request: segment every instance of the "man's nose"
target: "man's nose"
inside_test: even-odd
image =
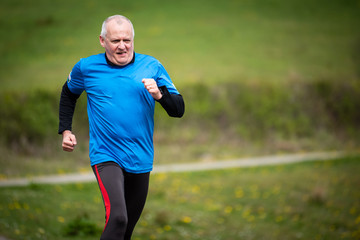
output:
[[[118,45],[118,48],[121,49],[125,49],[125,45],[124,41],[120,41]]]

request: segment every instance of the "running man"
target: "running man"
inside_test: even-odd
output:
[[[134,29],[130,19],[120,15],[115,15],[106,19],[103,23],[99,42],[106,52],[81,59],[76,63],[62,89],[59,112],[59,134],[63,135],[62,146],[64,151],[72,152],[77,144],[76,138],[72,131],[72,120],[77,99],[78,99],[84,90],[87,95],[87,107],[89,123],[89,150],[90,162],[99,185],[105,208],[105,226],[100,240],[123,239],[130,240],[134,228],[142,212],[148,192],[149,177],[153,167],[154,150],[153,145],[154,113],[155,101],[159,102],[170,117],[182,117],[185,109],[183,99],[174,85],[162,64],[157,60],[150,56],[134,52]]]

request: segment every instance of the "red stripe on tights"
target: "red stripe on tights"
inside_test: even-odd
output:
[[[98,181],[100,189],[101,192],[104,200],[105,209],[106,213],[106,220],[104,230],[105,230],[107,224],[109,219],[110,215],[111,206],[108,194],[103,184],[98,171],[97,166],[96,164],[95,167],[95,168]]]

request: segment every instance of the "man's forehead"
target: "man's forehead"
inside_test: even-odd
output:
[[[118,23],[114,21],[108,23],[107,28],[108,37],[113,36],[113,37],[117,36],[121,36],[128,35],[132,36],[132,28],[130,24],[126,22]]]

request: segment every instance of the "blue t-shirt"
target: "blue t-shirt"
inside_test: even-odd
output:
[[[142,173],[151,171],[153,167],[154,152],[153,147],[154,113],[155,101],[145,88],[142,82],[142,78],[152,78],[156,81],[158,86],[166,86],[168,90],[171,94],[179,94],[165,69],[160,62],[151,56],[135,53],[135,60],[131,63],[122,67],[108,64],[104,53],[82,59],[75,65],[69,76],[67,85],[71,92],[75,94],[80,94],[85,90],[87,94],[87,109],[88,113],[90,137],[89,146],[89,151],[90,161],[92,166],[96,164],[108,161],[113,161],[119,164],[125,171],[133,173]]]

